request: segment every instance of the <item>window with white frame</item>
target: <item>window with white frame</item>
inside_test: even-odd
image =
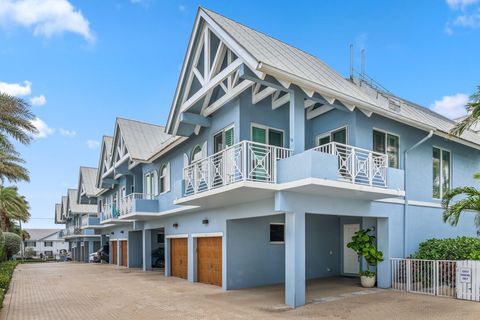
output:
[[[258,124],[252,124],[251,129],[251,140],[254,142],[280,147],[284,147],[284,134],[283,130],[273,128]]]
[[[53,246],[53,242],[51,241],[45,241],[44,243],[44,247],[52,247]]]
[[[192,150],[191,157],[191,161],[192,163],[201,159],[202,159],[202,149],[200,145],[196,145]]]
[[[400,152],[400,145],[399,147],[400,140],[399,136],[383,131],[374,129],[373,132],[373,151],[384,154],[388,155],[388,166],[392,168],[399,168],[399,164],[400,160],[399,158]]]
[[[321,146],[327,144],[331,142],[335,142],[343,144],[347,144],[347,127],[342,127],[337,129],[318,135],[316,139],[316,146]]]
[[[154,171],[147,172],[144,176],[145,186],[145,198],[148,199],[154,199],[155,196],[158,195],[158,182],[157,184],[158,179],[158,175],[156,170],[152,170]]]
[[[170,191],[170,163],[166,163],[165,165],[164,163],[160,169],[160,175],[159,180],[160,190],[160,194]]]
[[[432,196],[436,199],[441,199],[446,192],[450,190],[451,184],[451,152],[437,147],[433,147],[432,157],[433,177]]]
[[[235,140],[234,127],[232,124],[214,135],[214,153],[216,153],[222,150],[231,146],[235,143],[234,140]]]

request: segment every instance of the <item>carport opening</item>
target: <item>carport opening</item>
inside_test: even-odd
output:
[[[358,276],[359,271],[363,269],[355,253],[346,246],[355,232],[362,228],[376,227],[377,222],[376,218],[314,214],[306,214],[305,241],[305,255],[306,299],[310,301],[332,295],[355,292],[362,290]],[[227,289],[236,289],[249,288],[279,284],[272,287],[284,293],[285,273],[285,240],[281,233],[284,232],[285,214],[279,214],[260,217],[230,220],[227,223]]]
[[[151,234],[151,257],[152,269],[160,271],[164,270],[165,266],[165,235],[164,228],[160,228],[156,229],[152,229]]]

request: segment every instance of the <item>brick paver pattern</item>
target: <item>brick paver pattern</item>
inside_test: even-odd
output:
[[[133,270],[106,265],[68,263],[20,264],[15,271],[11,286],[4,303],[0,318],[9,320],[78,319],[84,320],[91,319],[282,319],[286,318],[299,319],[427,319],[480,319],[480,303],[405,293],[377,289],[361,293],[363,289],[352,285],[351,280],[347,286],[342,286],[342,280],[320,282],[309,285],[307,297],[309,304],[302,308],[290,309],[283,304],[283,285],[243,290],[223,291],[218,287],[196,283],[190,283],[186,280],[165,277],[159,272],[143,272],[137,269]]]

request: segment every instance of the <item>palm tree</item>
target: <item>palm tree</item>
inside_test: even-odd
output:
[[[470,97],[470,102],[466,106],[468,114],[464,119],[457,123],[453,129],[451,130],[451,134],[459,136],[465,131],[476,125],[480,120],[480,85],[479,85],[476,92]]]
[[[27,222],[30,217],[29,209],[30,209],[29,205],[24,196],[18,194],[17,187],[6,187],[0,186],[0,227],[1,231],[9,231],[11,220],[16,220],[24,222]]]
[[[0,179],[2,182],[6,179],[15,182],[21,180],[29,181],[28,172],[22,165],[24,162],[20,157],[13,144],[10,140],[11,137],[16,141],[22,144],[30,144],[33,138],[32,135],[39,132],[32,122],[35,118],[34,114],[30,111],[30,107],[28,103],[22,99],[8,95],[0,92]]]
[[[458,224],[461,214],[467,211],[476,211],[475,220],[475,224],[480,231],[480,191],[473,187],[457,187],[445,193],[442,202],[442,206],[444,210],[443,214],[443,218],[444,222],[447,222],[454,226]],[[458,196],[462,196],[460,200],[457,201],[452,204],[452,201]],[[479,172],[474,177],[479,178],[480,177]]]

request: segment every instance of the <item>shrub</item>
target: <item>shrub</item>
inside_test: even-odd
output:
[[[14,270],[18,263],[15,261],[8,261],[4,262],[1,262],[0,265],[0,307],[4,306],[3,305],[3,301],[5,292],[8,290],[9,286],[13,273]]]
[[[0,230],[0,262],[6,260],[5,240],[4,239],[3,234]]]
[[[480,260],[480,238],[468,237],[456,237],[458,238],[436,239],[430,239],[420,243],[418,251],[411,257],[417,259],[438,260]]]
[[[5,249],[7,257],[7,259],[9,259],[20,251],[21,245],[22,240],[20,236],[14,233],[6,232],[3,233],[5,244]]]
[[[30,259],[34,257],[35,255],[35,251],[34,249],[29,247],[29,248],[26,249],[24,255],[25,258]]]

